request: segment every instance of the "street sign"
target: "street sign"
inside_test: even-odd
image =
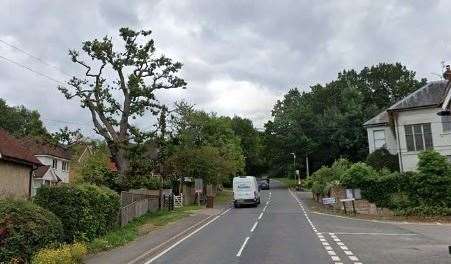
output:
[[[322,198],[322,202],[324,205],[335,204],[336,202],[336,198],[334,197],[330,197],[326,198]]]
[[[194,179],[195,185],[195,192],[198,193],[202,193],[203,191],[203,179],[199,178],[195,178],[197,179]]]
[[[300,174],[299,170],[296,170],[295,172],[298,177]]]
[[[346,189],[346,198],[349,199],[354,198],[353,190],[351,189]]]

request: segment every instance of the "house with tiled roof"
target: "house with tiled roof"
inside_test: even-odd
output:
[[[385,148],[393,154],[397,154],[400,166],[400,171],[415,171],[418,163],[418,153],[426,149],[433,149],[445,156],[451,161],[451,117],[450,112],[451,90],[451,83],[447,81],[438,81],[429,83],[397,102],[393,105],[363,124],[367,131],[369,148],[370,153],[380,148]]]
[[[34,172],[44,165],[24,146],[20,142],[20,141],[10,135],[4,130],[0,129],[0,197],[5,198],[5,197],[18,198],[29,198],[32,194],[32,183]]]
[[[36,193],[37,189],[43,185],[51,185],[59,183],[69,183],[70,165],[71,155],[69,150],[63,146],[51,143],[35,138],[28,137],[20,139],[22,145],[26,147],[44,166],[43,166],[35,171],[32,184],[32,196]]]

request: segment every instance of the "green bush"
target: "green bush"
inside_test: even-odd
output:
[[[419,153],[418,172],[413,178],[414,190],[414,194],[421,204],[432,206],[451,207],[451,167],[446,157],[433,150],[429,150]]]
[[[397,155],[392,155],[388,150],[384,148],[380,148],[371,153],[367,156],[366,163],[377,170],[381,170],[385,168],[393,172],[399,170],[399,160]]]
[[[111,229],[117,224],[120,205],[120,200],[118,195],[109,188],[86,184],[80,185],[66,185],[47,187],[41,187],[38,191],[35,197],[35,202],[56,214],[61,220],[63,224],[65,241],[71,242],[75,239],[90,240],[104,234]]]
[[[55,243],[62,242],[63,230],[62,224],[56,215],[28,201],[0,200],[0,263],[8,263],[14,259],[20,262],[28,262],[35,251]]]
[[[309,177],[306,181],[306,187],[311,189],[312,192],[317,194],[326,195],[328,194],[332,186],[339,185],[342,177],[349,168],[352,163],[345,159],[339,159],[333,163],[331,167],[323,166]]]
[[[377,171],[363,162],[359,162],[354,164],[347,170],[346,171],[341,178],[341,181],[342,185],[348,188],[362,188],[362,189],[366,186],[368,186],[368,181],[377,177],[378,175]]]
[[[75,264],[82,263],[82,259],[87,253],[87,248],[85,244],[79,243],[75,243],[73,244],[65,245],[55,248],[49,248],[40,250],[37,254],[34,255],[32,262],[34,264]]]
[[[396,172],[392,173],[385,169],[379,173],[375,174],[372,173],[367,176],[365,180],[365,185],[361,186],[362,192],[362,197],[376,204],[376,206],[381,207],[392,208],[392,199],[398,197],[393,197],[393,194],[398,193],[401,189],[401,181],[402,175]]]
[[[427,217],[444,216],[450,216],[451,214],[451,208],[447,207],[437,206],[433,206],[421,205],[419,206],[413,207],[409,207],[395,210],[395,213],[399,215],[410,216],[414,215],[415,216]]]

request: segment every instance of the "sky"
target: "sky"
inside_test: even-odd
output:
[[[194,0],[139,1],[105,0],[50,1],[1,0],[0,19],[0,97],[6,100],[9,105],[23,105],[28,108],[39,111],[46,126],[51,132],[68,125],[71,129],[80,128],[85,135],[93,136],[89,112],[80,108],[78,100],[67,101],[57,89],[58,82],[64,83],[73,75],[80,75],[83,70],[71,62],[67,54],[69,49],[80,49],[82,42],[109,35],[117,42],[119,27],[151,30],[158,51],[184,64],[181,75],[188,84],[187,89],[166,91],[158,95],[161,102],[170,105],[175,101],[186,100],[200,109],[230,116],[238,115],[252,120],[257,128],[262,128],[271,117],[271,108],[291,88],[309,91],[309,87],[318,83],[323,84],[337,78],[337,73],[345,69],[359,69],[383,62],[400,62],[416,72],[418,77],[433,80],[439,79],[442,61],[451,61],[451,23],[448,1],[392,1],[384,0],[336,1]],[[139,121],[143,128],[153,121],[146,117]]]

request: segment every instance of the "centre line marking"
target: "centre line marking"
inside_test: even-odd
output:
[[[258,224],[258,220],[257,222],[255,222],[253,226],[250,231],[250,232],[254,232],[254,231]]]
[[[263,213],[262,211],[258,217],[258,221],[259,220],[262,218],[263,214]]]
[[[246,245],[250,237],[246,237],[246,238],[243,243],[236,256],[239,257],[241,256],[242,252]]]
[[[148,264],[153,262],[171,250],[180,244],[184,241],[200,231],[210,224],[212,223],[225,214],[232,209],[230,208],[229,208],[206,223],[192,232],[181,239],[166,249],[161,252],[160,253],[144,263],[144,264]]]

